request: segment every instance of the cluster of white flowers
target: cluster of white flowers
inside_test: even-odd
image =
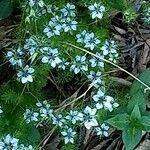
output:
[[[102,19],[103,16],[105,11],[105,7],[100,3],[97,4],[95,1],[94,5],[91,5],[88,7],[91,13],[92,19],[99,18],[97,19]]]
[[[88,66],[86,62],[86,56],[79,56],[77,55],[74,62],[73,63],[70,68],[71,71],[74,71],[75,74],[79,73],[81,71],[88,71]]]
[[[90,81],[94,88],[97,92],[93,97],[94,103],[91,107],[87,106],[81,111],[74,110],[70,110],[70,112],[65,115],[55,113],[47,101],[39,101],[36,103],[37,109],[26,109],[23,115],[24,119],[27,124],[32,123],[37,124],[41,121],[45,121],[46,120],[50,121],[61,129],[61,133],[63,136],[66,144],[70,142],[70,143],[74,143],[74,139],[76,135],[75,129],[70,127],[69,125],[73,126],[82,124],[88,129],[94,127],[96,130],[98,135],[108,136],[107,131],[109,128],[107,125],[103,124],[99,127],[99,123],[97,120],[97,113],[99,109],[105,109],[110,111],[119,106],[112,97],[105,94],[105,87],[104,82],[101,78],[102,73],[104,70],[104,62],[103,60],[105,57],[112,61],[116,63],[116,60],[118,56],[117,50],[117,46],[114,41],[106,40],[102,47],[100,47],[101,41],[94,32],[89,32],[86,30],[84,30],[80,33],[76,34],[76,42],[83,44],[84,48],[95,51],[96,55],[101,58],[85,55],[76,55],[73,61],[70,61],[60,57],[61,55],[57,48],[51,48],[47,43],[41,44],[36,36],[32,36],[26,39],[25,43],[22,49],[12,50],[8,51],[7,56],[8,59],[11,64],[16,67],[18,80],[24,84],[26,83],[33,82],[35,70],[32,68],[32,64],[33,58],[38,57],[43,64],[49,64],[53,68],[58,68],[64,70],[68,67],[73,72],[76,74],[83,72],[87,75],[88,80]],[[60,9],[53,5],[48,5],[47,7],[42,0],[29,0],[29,5],[31,9],[30,15],[36,16],[35,11],[36,13],[37,9],[41,10],[42,14],[47,13],[53,14],[53,16],[48,23],[48,24],[43,31],[46,36],[50,38],[61,35],[62,32],[71,32],[77,30],[77,21],[75,20],[76,14],[75,4],[67,3],[66,6]],[[91,13],[92,19],[100,19],[104,16],[105,8],[102,4],[93,3],[95,4],[88,7]],[[18,141],[12,140],[13,146],[17,145]],[[24,150],[32,148],[30,145],[27,149],[24,145],[21,145]],[[24,60],[28,59],[27,64]],[[47,11],[45,13],[45,6]],[[29,65],[27,65],[29,61]]]
[[[93,95],[93,99],[95,103],[95,105],[98,110],[103,108],[110,111],[110,112],[114,110],[113,109],[119,106],[119,104],[115,102],[114,98],[110,96],[106,95],[105,96],[105,92],[103,92],[100,88],[97,93],[95,94],[97,95]]]
[[[106,40],[104,44],[101,48],[102,52],[103,52],[103,56],[107,56],[108,55],[109,56],[109,60],[115,63],[116,63],[116,61],[119,55],[118,54],[117,50],[117,46],[115,42],[116,41],[110,40]]]
[[[148,24],[150,24],[150,7],[148,7],[148,8],[144,10],[144,18],[143,18],[145,23]]]
[[[85,44],[84,45],[85,48],[90,48],[88,49],[93,50],[100,42],[101,41],[97,38],[96,38],[94,33],[92,32],[90,33],[85,30],[81,32],[81,33],[76,35],[77,41],[79,43]]]
[[[19,48],[16,50],[12,49],[7,52],[6,56],[9,61],[13,66],[16,65],[22,67],[23,63],[22,61],[24,56],[24,52]]]
[[[57,49],[55,49],[57,48],[53,49],[49,47],[45,47],[41,49],[42,55],[43,55],[42,58],[42,63],[50,64],[51,66],[51,67],[55,68],[57,64],[59,64],[61,61],[62,60],[58,57],[59,53]]]
[[[19,139],[13,137],[9,134],[5,136],[0,139],[0,150],[34,150],[34,149],[31,145],[27,146],[26,146],[23,144],[19,144]]]
[[[38,43],[35,38],[31,36],[28,40],[27,38],[26,41],[24,45],[24,49],[28,52],[26,53],[29,53],[31,56],[36,53],[38,48]]]
[[[74,20],[75,15],[76,17],[75,9],[75,5],[68,3],[67,4],[64,8],[60,9],[61,14],[60,16],[56,15],[54,16],[56,17],[51,18],[51,19],[46,27],[43,32],[47,35],[48,38],[50,38],[56,35],[60,35],[61,32],[69,32],[73,30],[77,30],[77,23],[78,25],[77,21]]]

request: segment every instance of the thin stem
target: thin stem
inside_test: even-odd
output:
[[[91,52],[83,48],[81,48],[75,45],[68,43],[64,43],[71,46],[75,48],[83,51],[95,57],[100,59],[101,60],[114,66],[127,74],[136,80],[144,86],[146,87],[146,89],[150,90],[150,86],[149,86],[138,78],[126,70],[114,63],[104,58],[102,58]]]

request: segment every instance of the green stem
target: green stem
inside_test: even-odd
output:
[[[133,78],[144,86],[146,87],[146,89],[150,90],[150,86],[149,86],[138,78],[126,70],[114,63],[104,58],[102,58],[91,52],[83,48],[81,48],[77,46],[70,43],[64,43],[75,48],[79,50],[81,50],[87,53],[88,54],[89,54],[97,58],[98,58],[103,61],[114,66],[120,70],[124,72]]]

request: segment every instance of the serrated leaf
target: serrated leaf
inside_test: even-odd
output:
[[[142,116],[141,121],[142,124],[144,129],[142,130],[149,132],[150,132],[150,116]]]
[[[5,18],[6,18],[11,15],[12,11],[12,5],[11,0],[1,0],[0,3],[0,20],[4,19]]]
[[[107,120],[107,123],[116,128],[121,130],[125,128],[127,125],[128,127],[129,119],[129,115],[125,113],[123,114],[119,114],[114,117]]]
[[[140,120],[141,119],[141,115],[138,104],[136,104],[131,114],[131,118],[138,119]]]
[[[123,130],[122,137],[122,138],[125,145],[126,150],[133,150],[136,145],[140,142],[142,135],[142,130],[141,130],[134,128],[130,128]]]

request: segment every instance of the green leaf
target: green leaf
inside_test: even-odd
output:
[[[125,145],[126,150],[133,150],[136,145],[140,142],[142,135],[142,130],[141,130],[134,128],[130,128],[123,130],[122,137],[122,138]]]
[[[141,91],[141,89],[140,89],[132,95],[131,96],[129,101],[128,104],[127,108],[130,113],[134,108],[134,107],[137,103],[139,107],[142,113],[143,112],[146,110],[146,99],[144,95],[144,93],[145,92]]]
[[[0,20],[4,19],[5,18],[6,18],[11,15],[12,11],[12,5],[11,0],[0,0]]]
[[[128,126],[129,120],[129,115],[125,113],[123,114],[119,114],[114,117],[107,120],[107,123],[116,128],[121,130],[127,126]]]
[[[144,94],[146,98],[148,96],[149,92],[148,90],[147,93],[145,93],[144,92],[145,86],[140,83],[136,80],[135,80],[132,85],[131,87],[130,94],[131,96],[135,94],[140,90],[141,90]],[[148,69],[144,71],[137,77],[140,79],[140,80],[149,86],[150,86],[150,70]]]
[[[142,116],[141,121],[142,124],[144,128],[143,130],[149,132],[150,132],[150,116]]]
[[[28,134],[28,139],[30,143],[35,143],[36,145],[39,141],[40,143],[41,137],[41,136],[37,128],[33,125],[29,125]]]
[[[131,118],[137,119],[140,120],[141,119],[141,115],[138,104],[136,105],[135,106],[131,114]]]

